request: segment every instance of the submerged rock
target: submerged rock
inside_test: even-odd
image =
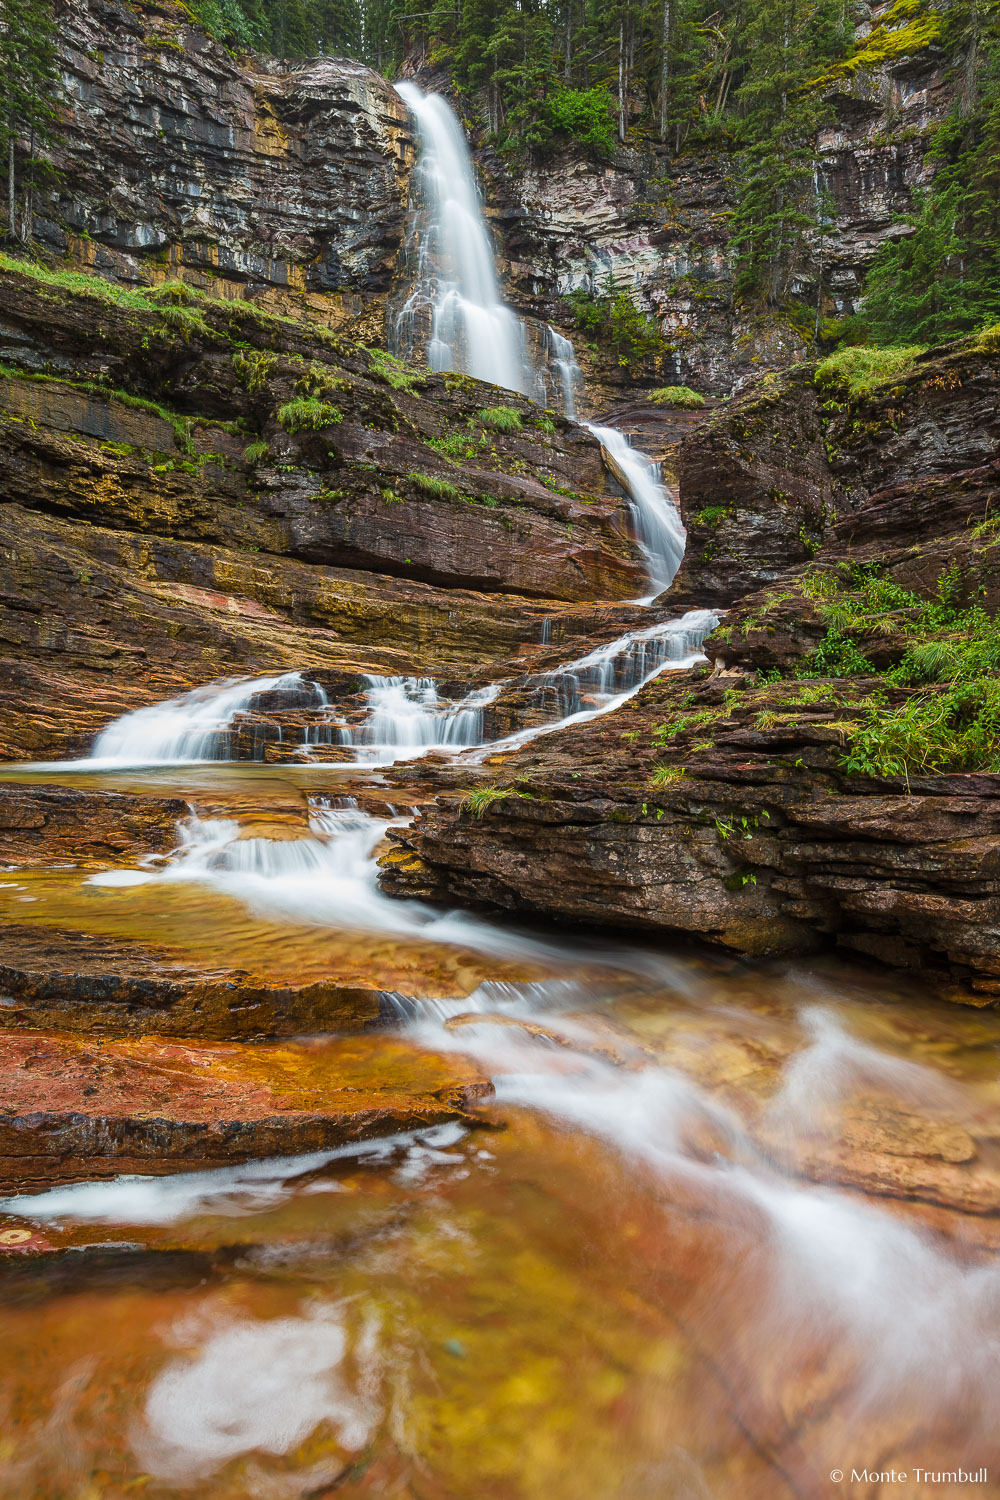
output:
[[[469,1107],[491,1087],[471,1066],[389,1042],[343,1041],[251,1049],[175,1043],[146,1038],[136,1042],[86,1041],[61,1035],[0,1033],[3,1081],[0,1087],[0,1183],[10,1189],[132,1172],[167,1173],[188,1166],[210,1167],[257,1157],[312,1151],[414,1127],[467,1117]]]

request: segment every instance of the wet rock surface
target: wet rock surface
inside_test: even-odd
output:
[[[107,1176],[129,1171],[164,1172],[326,1148],[400,1130],[464,1117],[470,1105],[490,1089],[473,1069],[403,1050],[394,1059],[380,1046],[378,1084],[371,1082],[372,1049],[347,1041],[283,1048],[222,1048],[144,1038],[137,1042],[85,1041],[59,1034],[0,1034],[4,1082],[0,1088],[0,1178],[7,1187]]]

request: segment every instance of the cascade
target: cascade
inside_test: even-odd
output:
[[[583,373],[576,359],[574,347],[571,341],[551,326],[547,324],[548,343],[551,362],[558,379],[562,407],[566,417],[576,420],[576,394],[583,382]]]
[[[552,718],[497,741],[487,739],[485,710],[510,683],[489,683],[456,701],[440,696],[435,678],[366,675],[365,718],[352,728],[342,721],[342,706],[329,703],[323,688],[297,673],[209,685],[172,700],[134,711],[113,722],[98,736],[91,758],[65,765],[92,770],[228,760],[232,758],[232,726],[238,714],[264,707],[261,700],[278,694],[282,707],[323,710],[323,721],[306,724],[301,731],[302,749],[333,742],[354,749],[356,765],[383,766],[418,757],[437,747],[456,751],[519,746],[542,734],[616,710],[661,670],[682,670],[704,659],[699,648],[719,619],[709,610],[693,610],[680,617],[631,632],[541,676],[532,690],[537,707],[552,710]],[[255,726],[250,759],[262,759],[267,738]]]
[[[668,499],[661,481],[658,466],[632,448],[624,434],[614,428],[585,423],[588,428],[612,457],[626,481],[633,511],[638,539],[646,561],[652,591],[643,602],[649,603],[671,583],[684,555],[686,535],[677,507]]]
[[[415,757],[434,747],[464,748],[481,744],[484,732],[484,708],[497,697],[501,687],[496,683],[475,690],[457,703],[440,699],[434,678],[367,676],[368,717],[352,742],[358,749],[358,762],[364,764],[382,764]]]
[[[286,707],[324,707],[328,701],[322,689],[295,672],[251,679],[231,679],[195,689],[175,699],[141,708],[118,718],[96,738],[90,765],[129,766],[221,760],[230,758],[232,725],[237,715],[260,706],[260,699],[266,695],[280,695]],[[254,741],[254,758],[263,753],[263,745]]]
[[[556,721],[543,727],[551,730],[580,713],[584,696],[599,700],[601,710],[607,713],[610,699],[618,706],[665,667],[684,669],[701,660],[700,646],[705,637],[718,623],[718,616],[706,610],[688,612],[683,617],[625,635],[545,675],[535,690],[536,701],[541,708],[554,702]]]
[[[428,361],[433,370],[459,369],[485,381],[545,400],[549,383],[546,370],[529,371],[522,323],[500,300],[495,268],[469,150],[457,118],[443,97],[424,93],[410,81],[395,86],[416,120],[421,148],[417,172],[421,200],[415,224],[417,266],[412,290],[394,323],[395,348],[409,359],[425,337]],[[617,429],[585,424],[614,460],[626,483],[652,591],[638,603],[649,603],[670,584],[683,556],[685,532],[676,508],[666,494],[655,465],[634,450]],[[583,377],[571,341],[547,324],[547,352],[565,414],[575,420],[576,394]]]

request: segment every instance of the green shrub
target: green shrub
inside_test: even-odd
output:
[[[485,426],[496,432],[507,434],[519,433],[522,428],[522,419],[520,413],[511,407],[492,407],[480,410],[477,414],[478,420]]]
[[[614,102],[608,88],[602,84],[588,89],[574,89],[558,86],[545,101],[546,122],[552,132],[563,135],[590,151],[608,156],[615,148],[615,113]]]
[[[802,660],[797,675],[805,677],[842,677],[862,675],[873,671],[872,665],[849,638],[844,637],[837,629],[831,628],[822,642]]]
[[[591,340],[591,350],[598,357],[606,352],[619,368],[630,369],[665,353],[667,347],[656,321],[636,306],[630,290],[610,272],[601,291],[597,296],[581,289],[572,292],[567,300],[575,326]]]
[[[680,385],[663,387],[650,392],[649,399],[655,403],[682,409],[699,409],[705,405],[705,397],[686,386]]]
[[[900,380],[912,370],[919,356],[925,352],[925,346],[916,345],[900,348],[877,348],[861,345],[853,345],[840,348],[818,364],[815,373],[816,384],[831,393],[853,401],[865,400],[875,395],[880,387]]]
[[[304,430],[321,430],[342,422],[343,414],[339,409],[314,397],[296,399],[281,406],[277,414],[278,423],[289,435]]]

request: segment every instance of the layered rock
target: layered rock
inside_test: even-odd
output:
[[[270,318],[241,304],[145,299],[122,303],[95,291],[7,273],[0,341],[9,372],[0,379],[0,521],[6,562],[3,607],[7,699],[20,713],[4,717],[5,754],[47,758],[81,748],[98,728],[129,707],[232,673],[311,668],[349,673],[434,671],[474,678],[490,660],[510,658],[569,602],[635,597],[645,581],[625,502],[604,473],[599,445],[583,430],[543,416],[530,403],[464,377],[421,374],[308,325]]]
[[[465,1117],[471,1103],[488,1093],[491,1086],[460,1061],[413,1053],[393,1042],[347,1041],[254,1050],[156,1041],[85,1041],[58,1035],[0,1033],[4,1083],[0,1087],[0,1184],[8,1189],[135,1172],[164,1174],[187,1167],[213,1167],[254,1158],[325,1149],[372,1136]],[[372,1082],[375,1046],[379,1049],[378,1083]]]
[[[567,307],[559,299],[575,288],[599,292],[609,273],[634,289],[638,305],[657,319],[669,349],[664,361],[624,375],[581,338],[577,352],[588,371],[590,396],[602,406],[638,373],[645,382],[686,383],[706,392],[727,393],[766,369],[780,370],[808,355],[808,336],[801,330],[740,308],[735,295],[731,235],[735,164],[722,143],[693,141],[676,153],[670,144],[632,145],[604,163],[570,149],[548,163],[515,173],[487,149],[481,152],[482,171],[490,185],[489,205],[504,246],[510,294],[523,311],[566,328]],[[798,269],[793,288],[806,304],[838,317],[857,310],[868,265],[882,242],[899,233],[915,193],[931,179],[935,165],[925,157],[927,137],[954,102],[941,53],[932,49],[871,64],[828,82],[827,117],[817,139],[817,179],[830,198],[822,238]],[[858,27],[858,41],[891,7],[880,3]]]
[[[375,326],[379,326],[378,296],[386,291],[401,234],[411,145],[401,102],[386,82],[361,64],[327,57],[287,69],[253,56],[238,59],[195,24],[185,6],[170,3],[137,6],[102,2],[75,4],[60,16],[60,59],[66,104],[56,162],[62,181],[39,211],[34,232],[49,250],[116,280],[150,284],[179,273],[223,297],[250,298],[282,312],[304,312],[333,325],[362,314],[374,297]]]
[[[997,608],[997,542],[989,520],[1000,440],[990,407],[1000,376],[991,338],[936,352],[865,397],[821,401],[804,371],[718,412],[680,450],[681,501],[689,526],[689,555],[675,585],[683,602],[731,596],[740,601],[705,647],[714,665],[687,683],[661,678],[615,715],[495,760],[487,775],[495,791],[470,805],[453,796],[394,838],[397,848],[383,859],[383,885],[390,891],[584,921],[692,934],[750,954],[793,952],[827,941],[924,973],[951,997],[992,1004],[1000,993],[1000,875],[993,831],[1000,807],[1000,777],[989,775],[864,775],[848,770],[845,746],[874,704],[899,708],[921,691],[874,675],[900,662],[911,640],[906,609],[861,622],[863,650],[831,680],[817,651],[838,617],[822,604],[837,590],[838,564],[862,560],[899,585],[932,596],[946,575],[951,590]],[[759,550],[744,547],[748,533],[766,540]],[[720,497],[719,511],[705,515],[708,495]]]

